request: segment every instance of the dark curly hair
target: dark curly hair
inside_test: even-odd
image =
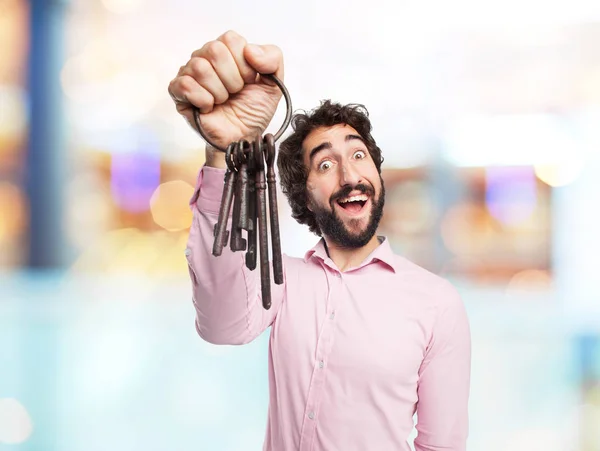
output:
[[[381,151],[371,134],[372,127],[366,107],[360,104],[353,104],[343,105],[329,100],[321,101],[320,106],[309,112],[296,113],[292,120],[293,133],[280,144],[277,162],[282,191],[286,195],[292,210],[292,216],[298,223],[308,225],[310,231],[321,237],[321,232],[313,214],[307,207],[308,199],[306,185],[309,171],[304,162],[303,142],[310,133],[320,127],[330,127],[341,124],[349,125],[356,130],[363,139],[380,175],[383,161]]]

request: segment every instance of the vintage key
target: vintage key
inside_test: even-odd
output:
[[[242,229],[240,226],[240,220],[243,214],[242,209],[244,206],[242,205],[243,199],[244,183],[247,183],[247,166],[245,163],[245,156],[241,148],[241,143],[237,143],[233,156],[234,164],[237,170],[237,175],[235,183],[231,231],[230,236],[230,249],[235,252],[238,251],[242,251],[246,249],[246,241],[242,236]]]
[[[264,309],[270,309],[271,302],[269,252],[266,195],[267,184],[265,171],[268,173],[269,195],[272,236],[274,255],[273,269],[276,283],[282,283],[281,245],[279,235],[274,172],[274,144],[283,134],[291,122],[293,109],[289,92],[283,83],[273,74],[263,74],[259,75],[269,79],[281,90],[286,103],[286,115],[282,125],[272,138],[273,152],[265,154],[263,147],[263,138],[259,136],[250,146],[248,150],[244,147],[242,154],[250,155],[252,162],[246,161],[248,181],[247,187],[238,181],[238,173],[242,177],[238,169],[242,169],[242,164],[235,165],[234,155],[235,142],[226,149],[213,142],[203,128],[201,122],[201,114],[199,108],[194,108],[194,120],[198,132],[207,143],[216,149],[227,153],[228,172],[225,177],[225,187],[219,212],[219,220],[215,226],[215,241],[213,245],[213,255],[218,256],[228,241],[232,243],[232,247],[241,250],[246,247],[240,231],[247,230],[248,250],[246,254],[246,266],[254,270],[256,266],[257,253],[260,253],[262,299]],[[232,222],[232,229],[228,240],[227,223],[232,204],[236,203],[233,214],[236,220]],[[247,199],[247,209],[243,207],[243,199]],[[270,161],[265,170],[265,157]]]
[[[279,228],[276,183],[276,178],[274,169],[275,157],[275,142],[272,134],[268,133],[264,138],[264,152],[267,169],[267,174],[266,174],[268,186],[270,226],[271,236],[271,243],[273,254],[273,276],[276,284],[283,284],[283,269]]]
[[[212,254],[215,256],[220,256],[224,247],[228,241],[229,235],[226,229],[232,202],[234,191],[234,187],[237,176],[237,173],[233,164],[232,158],[236,143],[231,143],[226,150],[226,156],[227,170],[224,179],[224,188],[221,201],[217,223],[215,224],[214,233],[215,238],[214,238]]]
[[[271,305],[270,276],[269,257],[269,250],[267,230],[266,182],[265,175],[263,145],[261,139],[261,145],[254,149],[256,168],[256,183],[255,187],[256,191],[257,207],[259,248],[262,297],[262,301],[264,309],[269,309]]]
[[[248,159],[248,154],[250,147],[250,143],[246,140],[240,140],[236,153],[238,154],[237,158],[241,188],[240,203],[240,213],[237,225],[240,229],[248,230],[248,218],[249,196],[249,182]]]
[[[257,145],[256,141],[262,141],[262,137],[258,136],[255,141],[249,146],[247,157],[248,185],[248,211],[246,228],[247,232],[247,242],[248,246],[245,258],[246,258],[246,267],[251,270],[256,269],[257,253],[257,217],[256,198],[255,181],[256,173],[255,150]]]

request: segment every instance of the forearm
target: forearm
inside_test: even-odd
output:
[[[226,246],[219,258],[212,255],[214,225],[217,221],[224,171],[210,167],[204,167],[200,182],[200,191],[192,206],[194,216],[189,235],[186,254],[192,283],[194,305],[196,312],[196,327],[199,334],[206,341],[217,344],[243,344],[251,341],[263,332],[273,320],[280,301],[282,289],[272,290],[273,306],[266,312],[262,306],[259,275],[257,270],[251,271],[245,267],[244,252],[233,252]]]

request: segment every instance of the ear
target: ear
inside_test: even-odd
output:
[[[312,201],[311,197],[309,193],[309,183],[307,180],[305,187],[306,209],[307,208],[310,212],[314,213],[312,206]]]

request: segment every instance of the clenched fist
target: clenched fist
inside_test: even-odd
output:
[[[168,90],[176,105],[177,111],[182,114],[191,126],[195,129],[193,105],[200,110],[202,126],[207,136],[217,145],[225,149],[231,142],[246,138],[252,139],[263,133],[272,119],[282,94],[279,88],[269,80],[260,77],[259,73],[273,74],[283,81],[283,56],[281,50],[273,45],[260,45],[248,44],[245,38],[233,31],[228,31],[213,41],[208,42],[201,48],[193,52],[187,64],[181,67],[176,77],[170,82]],[[214,149],[207,147],[207,164],[214,156]]]

